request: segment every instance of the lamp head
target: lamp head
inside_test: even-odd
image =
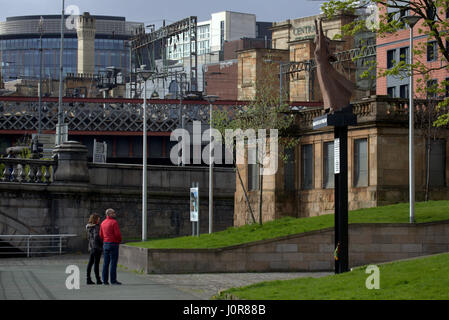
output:
[[[408,15],[406,16],[401,17],[401,19],[404,23],[409,25],[411,29],[412,28],[413,28],[416,23],[422,18],[416,15]]]
[[[209,103],[213,103],[217,101],[219,97],[215,95],[206,95],[208,96],[204,96],[204,100],[205,98]]]
[[[141,65],[141,66],[137,71],[137,72],[142,79],[146,81],[147,80],[149,79],[154,72],[150,70],[146,69],[146,65]]]

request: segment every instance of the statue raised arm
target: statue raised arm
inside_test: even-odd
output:
[[[316,32],[315,43],[316,45],[314,53],[317,67],[317,75],[322,94],[325,112],[337,111],[349,105],[354,87],[353,83],[333,68],[330,62],[333,57],[330,52],[329,46],[331,41],[324,35],[322,27],[322,21],[315,20]]]

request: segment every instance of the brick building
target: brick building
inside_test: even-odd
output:
[[[441,82],[449,80],[449,68],[440,68],[448,65],[448,63],[440,51],[435,40],[419,32],[419,30],[429,28],[423,25],[422,18],[413,28],[414,49],[424,49],[421,55],[414,55],[414,63],[419,61],[425,65],[428,69],[437,68],[429,73],[429,79],[423,82],[424,76],[415,73],[414,82],[415,96],[418,98],[426,98],[425,90],[416,92],[420,86],[423,89],[428,86],[435,84],[441,84]],[[394,33],[379,35],[377,37],[377,46],[376,50],[378,71],[389,69],[400,61],[405,61],[407,64],[409,60],[410,28],[406,27]],[[399,98],[408,98],[409,93],[409,79],[405,71],[396,76],[377,77],[377,95],[384,95]],[[396,10],[388,9],[388,13],[394,18],[398,18],[406,13]],[[437,14],[443,14],[445,19],[449,18],[449,10],[437,10]],[[387,9],[383,7],[380,7],[381,12]],[[448,47],[448,42],[446,39],[446,47]]]
[[[225,42],[223,53],[224,61],[217,62],[204,65],[204,70],[205,88],[206,94],[219,96],[221,100],[238,100],[238,60],[239,52],[243,50],[261,48],[269,48],[271,45],[270,37],[266,39],[244,38],[237,40]]]

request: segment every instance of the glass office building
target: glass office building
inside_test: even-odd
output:
[[[41,16],[8,17],[6,22],[0,22],[0,63],[3,81],[19,79],[39,79],[40,61],[40,40],[39,21]],[[121,69],[124,75],[128,74],[129,62],[129,52],[128,41],[133,35],[135,29],[141,27],[143,23],[127,22],[124,17],[93,16],[96,20],[95,53],[95,73],[104,71],[106,67],[113,66]],[[42,37],[43,59],[43,78],[59,79],[60,42],[60,15],[43,15],[44,20]],[[69,29],[65,25],[64,38],[63,69],[65,75],[69,73],[76,74],[77,70],[78,38],[75,28]]]

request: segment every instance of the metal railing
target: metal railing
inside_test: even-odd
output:
[[[58,235],[0,235],[0,255],[26,255],[26,257],[30,257],[31,255],[60,254],[67,253],[67,243],[69,238],[76,237],[76,234],[60,234]],[[5,242],[10,245],[11,246],[6,246]]]
[[[142,115],[143,109],[141,101],[132,99],[69,99],[65,98],[62,107],[64,118],[70,132],[141,132],[143,127]],[[187,122],[200,121],[208,124],[209,110],[208,102],[184,102],[181,106],[177,100],[150,100],[147,109],[147,127],[150,132],[170,132],[181,127],[181,112]],[[0,130],[18,130],[25,131],[36,130],[39,117],[38,101],[17,97],[13,98],[0,97]],[[42,130],[55,130],[58,116],[58,101],[51,98],[45,98],[42,102]]]

